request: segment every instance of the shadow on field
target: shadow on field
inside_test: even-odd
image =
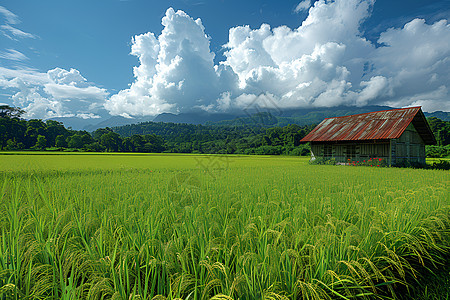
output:
[[[439,265],[429,270],[419,270],[420,274],[426,274],[425,276],[421,276],[418,280],[419,284],[413,291],[412,296],[407,296],[400,299],[410,300],[414,299],[429,300],[437,300],[450,299],[450,264],[448,263],[450,260],[450,254],[443,260],[443,265]]]

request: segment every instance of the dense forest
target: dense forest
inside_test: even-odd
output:
[[[427,157],[445,157],[450,156],[450,121],[443,121],[438,118],[434,117],[428,117],[427,120],[429,124],[431,129],[433,132],[437,142],[437,146],[426,146]]]
[[[72,130],[64,127],[62,123],[52,120],[43,121],[39,119],[25,120],[20,117],[25,112],[20,109],[7,106],[0,106],[0,150],[26,150],[116,152],[160,152],[185,153],[251,154],[288,155],[309,155],[309,144],[299,144],[300,140],[314,128],[314,124],[301,126],[293,124],[280,127],[275,125],[271,115],[266,113],[255,114],[250,122],[240,123],[236,125],[221,125],[213,124],[203,125],[181,124],[157,122],[148,122],[111,128],[101,128],[92,132]],[[427,146],[427,157],[445,157],[450,155],[450,123],[431,116],[428,120],[438,142],[438,146]]]
[[[244,125],[238,126],[199,125],[150,122],[114,128],[104,128],[98,129],[91,133],[86,131],[77,131],[65,128],[62,123],[51,120],[26,120],[19,118],[23,111],[16,111],[9,107],[0,107],[0,150],[19,150],[82,151],[137,152],[201,153],[237,154],[309,155],[309,145],[299,145],[300,139],[313,129],[314,125],[304,126],[292,125],[270,128],[255,125],[251,126]]]
[[[298,125],[289,125],[282,127],[267,127],[265,122],[266,114],[259,114],[254,117],[261,122],[250,125],[243,124],[234,126],[222,125],[202,125],[148,122],[118,127],[111,129],[116,133],[125,138],[141,135],[153,134],[162,138],[166,141],[166,152],[197,153],[248,154],[268,154],[277,155],[281,154],[302,155],[309,155],[309,147],[306,145],[300,145],[299,141],[315,127],[315,125],[300,126]]]

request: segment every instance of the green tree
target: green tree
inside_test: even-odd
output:
[[[152,134],[148,134],[144,136],[144,138],[145,142],[143,152],[148,152],[159,153],[165,150],[164,144],[164,140],[159,136]]]
[[[7,133],[7,130],[5,125],[0,125],[0,150],[3,150],[3,148],[5,145]]]
[[[97,141],[101,141],[100,140],[103,135],[113,131],[108,127],[104,128],[100,128],[96,130],[92,133],[93,138]]]
[[[56,145],[56,138],[61,135],[65,137],[69,136],[70,134],[69,130],[67,130],[61,122],[59,122],[52,120],[48,120],[45,122],[46,128],[46,133],[45,135],[49,146],[50,145]]]
[[[94,142],[94,140],[90,134],[86,132],[82,135],[81,136],[83,145],[85,145],[90,144]]]
[[[66,137],[65,139],[64,135],[58,135],[55,140],[55,146],[59,148],[63,148],[67,147]]]
[[[110,132],[103,134],[100,139],[100,144],[105,147],[108,151],[114,152],[118,151],[120,146],[122,143],[122,141],[120,137],[117,133],[110,131]]]
[[[142,135],[134,134],[130,139],[131,145],[132,143],[132,148],[134,152],[143,152],[145,141]]]
[[[18,148],[16,142],[13,140],[9,139],[8,141],[7,139],[5,150],[16,150]]]
[[[13,107],[6,105],[0,105],[0,118],[20,118],[21,115],[25,113],[25,111],[17,107]]]
[[[132,141],[131,143],[131,138],[129,137],[125,138],[124,138],[122,142],[122,150],[125,152],[134,152],[133,145]]]
[[[431,118],[427,118],[427,120],[433,133],[439,146],[444,146],[450,144],[450,122],[448,121],[444,121],[438,118],[434,117],[429,117]]]
[[[45,137],[46,136],[40,135],[37,136],[37,141],[34,147],[35,149],[40,150],[44,150],[46,147],[47,141]]]
[[[77,134],[73,135],[68,138],[68,143],[67,141],[68,148],[73,148],[80,149],[84,147],[83,141],[81,136]]]
[[[95,152],[100,152],[105,150],[105,147],[104,147],[97,142],[93,142],[93,143],[85,145],[84,144],[84,148],[86,151]]]

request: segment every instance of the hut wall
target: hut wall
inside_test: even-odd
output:
[[[311,159],[314,160],[316,158],[323,157],[323,145],[314,143],[311,143]]]
[[[389,156],[390,146],[389,142],[377,143],[343,143],[339,144],[329,143],[316,143],[312,142],[311,149],[312,157],[321,157],[325,159],[330,159],[334,158],[336,162],[344,163],[348,163],[350,161],[360,161],[367,160],[371,158],[382,158],[389,162]]]
[[[423,140],[412,124],[410,124],[401,136],[397,139],[393,139],[385,142],[332,143],[311,143],[311,151],[312,157],[321,157],[325,159],[330,159],[334,158],[336,162],[347,163],[350,161],[363,161],[372,158],[383,158],[389,165],[396,164],[401,164],[406,162],[417,163],[425,163],[425,144]]]
[[[397,164],[407,162],[412,162],[425,163],[425,144],[423,140],[412,124],[410,124],[401,136],[397,139],[391,140],[391,148],[392,164]]]

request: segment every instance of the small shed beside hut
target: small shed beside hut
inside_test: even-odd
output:
[[[325,119],[300,141],[303,142],[310,142],[312,159],[319,157],[326,159],[333,159],[337,162],[345,163],[349,161],[361,161],[373,158],[382,158],[390,165],[405,163],[425,163],[425,145],[436,145],[436,140],[420,107],[412,107],[345,116]]]

